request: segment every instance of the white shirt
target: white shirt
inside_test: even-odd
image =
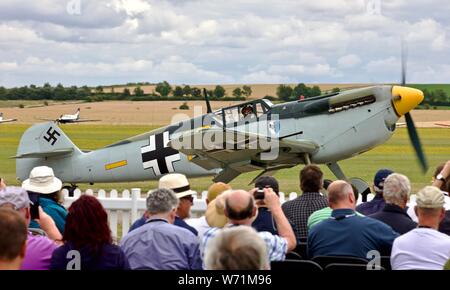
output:
[[[411,218],[411,219],[417,223],[418,223],[418,218],[415,212],[414,208],[416,205],[415,195],[412,195],[409,202],[408,207],[407,213]],[[450,197],[449,197],[447,192],[443,192],[444,194],[444,198],[445,204],[444,202],[444,207],[446,211],[450,210]]]
[[[192,218],[185,220],[186,223],[197,230],[198,231],[198,235],[199,241],[202,241],[204,233],[211,228],[208,224],[206,220],[205,216],[201,216],[203,217],[196,218]]]
[[[417,228],[395,239],[393,245],[391,255],[391,265],[393,270],[411,270],[415,269],[420,270],[442,270],[445,264],[450,259],[450,236],[429,228]]]

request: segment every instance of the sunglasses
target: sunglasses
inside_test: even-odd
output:
[[[192,195],[190,195],[188,196],[183,197],[180,199],[185,199],[191,201],[189,202],[193,202],[194,198]]]

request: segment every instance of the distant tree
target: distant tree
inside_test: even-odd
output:
[[[251,96],[252,92],[252,90],[250,86],[246,85],[244,85],[242,89],[243,92],[242,92],[247,98]]]
[[[225,95],[225,90],[222,86],[218,85],[215,88],[213,93],[214,97],[220,99],[218,98],[223,98]]]
[[[180,86],[176,86],[173,92],[173,96],[179,98],[183,97],[183,88]]]
[[[189,110],[189,105],[188,107],[187,102],[185,102],[181,105],[180,105],[179,109],[182,110]]]
[[[129,89],[128,88],[124,88],[123,93],[122,91],[122,96],[124,96],[126,98],[130,96],[131,94]]]
[[[183,88],[183,95],[186,96],[191,96],[192,94],[192,90],[190,86],[189,85],[185,85]]]
[[[285,101],[290,101],[291,95],[292,97],[293,90],[290,86],[282,84],[277,87],[277,91],[276,93],[279,99]]]
[[[290,100],[296,100],[300,98],[302,96],[306,98],[310,97],[310,92],[308,87],[303,83],[300,83],[296,85],[292,91],[292,94]]]
[[[434,94],[434,102],[446,102],[448,101],[448,97],[445,91],[441,89],[437,89],[436,91],[435,89],[433,96]]]
[[[138,86],[136,87],[135,87],[134,91],[134,95],[137,96],[144,96],[144,91],[140,88],[142,87]]]
[[[340,88],[336,87],[331,90],[332,93],[336,93],[340,92]]]
[[[242,92],[241,88],[238,87],[234,89],[232,93],[233,96],[237,98],[241,97],[243,92]]]
[[[55,99],[58,100],[66,100],[65,88],[64,88],[62,84],[59,83],[54,89]]]
[[[161,82],[156,85],[155,91],[161,95],[159,96],[167,97],[170,93],[172,89],[170,85],[167,81],[163,81],[165,82]]]
[[[95,89],[95,93],[98,94],[102,94],[103,92],[103,87],[101,86],[97,86]]]
[[[111,93],[114,94],[115,93],[115,89],[112,85],[111,89]]]
[[[321,94],[321,91],[319,87],[316,85],[312,87],[309,91],[309,97],[313,97],[322,95]]]
[[[195,87],[191,89],[191,95],[196,98],[200,98],[202,95],[202,93],[200,89]]]

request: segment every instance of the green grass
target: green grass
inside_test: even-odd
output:
[[[450,159],[450,130],[437,128],[423,128],[418,129],[430,167],[427,173],[423,175],[417,163],[405,128],[399,128],[392,138],[383,145],[352,159],[341,161],[340,164],[348,177],[358,177],[362,178],[370,183],[376,171],[380,168],[387,167],[408,176],[411,180],[414,192],[430,183],[433,171],[438,164]],[[154,126],[129,125],[125,126],[79,124],[62,126],[63,129],[80,149],[95,149],[138,134],[154,129]],[[30,126],[21,124],[1,124],[0,129],[0,177],[5,178],[9,185],[19,184],[15,179],[15,160],[8,157],[14,156],[22,133]],[[285,192],[298,191],[298,175],[301,165],[293,168],[279,171],[275,176],[279,181],[281,190]],[[96,184],[92,186],[85,184],[79,185],[82,190],[87,188],[102,189],[117,189],[121,190],[126,188],[139,187],[146,191],[157,186],[157,181],[146,181],[148,182]],[[249,188],[248,183],[260,172],[254,172],[240,175],[230,184],[235,188]],[[205,190],[211,183],[211,177],[192,179],[192,187],[196,190]],[[333,179],[334,177],[326,166],[322,166],[326,177]]]
[[[413,87],[421,90],[428,89],[426,90],[433,91],[439,89],[441,89],[446,92],[447,95],[450,95],[450,84],[407,84],[407,86]]]

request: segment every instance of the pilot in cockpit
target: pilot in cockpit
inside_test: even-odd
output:
[[[243,116],[243,118],[249,118],[254,116],[254,111],[251,105],[246,105],[248,106],[243,107],[241,111],[241,112]]]

